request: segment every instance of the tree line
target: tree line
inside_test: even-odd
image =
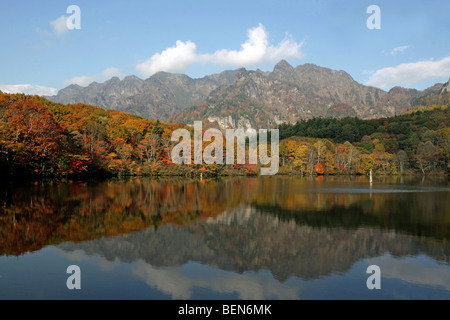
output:
[[[52,102],[42,97],[19,94],[8,94],[0,92],[0,176],[12,178],[21,176],[32,177],[105,176],[148,176],[171,175],[186,176],[203,175],[204,177],[222,175],[256,175],[259,169],[257,165],[180,164],[174,164],[171,159],[171,150],[179,141],[171,141],[173,131],[182,127],[193,132],[193,128],[183,123],[169,124],[147,119],[139,116],[79,103],[65,105]],[[202,144],[203,149],[211,142]],[[226,144],[224,144],[224,157],[226,154]]]
[[[285,171],[294,171],[303,174],[367,174],[371,171],[376,174],[391,175],[410,173],[449,173],[450,143],[450,121],[448,105],[432,105],[389,118],[365,120],[350,117],[338,119],[334,118],[316,118],[300,121],[295,124],[283,124],[279,126],[281,140],[280,147],[280,159]]]

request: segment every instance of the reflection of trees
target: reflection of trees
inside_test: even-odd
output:
[[[392,193],[377,192],[376,187],[372,190],[368,185],[359,183],[333,184],[328,184],[329,188],[321,190],[320,185],[304,179],[270,179],[259,185],[251,204],[263,212],[272,214],[286,220],[292,219],[298,224],[304,224],[316,227],[333,227],[356,228],[364,226],[395,230],[409,234],[426,236],[447,240],[450,236],[450,216],[448,212],[448,192],[434,192],[430,190],[424,189],[425,192],[405,192],[405,187],[395,186]],[[348,192],[341,192],[342,188],[350,189]]]
[[[328,207],[321,206],[321,211],[316,211],[309,205],[290,210],[283,207],[255,203],[255,207],[262,212],[274,215],[285,220],[294,220],[297,224],[318,227],[333,227],[356,228],[364,226],[399,231],[407,234],[427,236],[439,239],[448,239],[450,235],[450,222],[442,210],[445,209],[445,195],[433,204],[428,201],[426,193],[410,195],[410,194],[400,196],[396,195],[374,195],[372,199],[361,200],[357,203],[347,202],[339,204],[339,198],[346,197],[337,197],[335,204]],[[325,194],[320,196],[321,205],[333,203],[329,200],[334,196]],[[437,212],[429,207],[439,207]],[[411,206],[414,207],[410,210],[405,210]],[[386,198],[381,200],[378,198]]]
[[[0,190],[0,254],[10,254],[17,255],[30,251],[38,250],[46,245],[59,243],[63,241],[83,241],[97,239],[101,237],[118,235],[151,227],[157,227],[166,223],[183,224],[201,217],[213,216],[225,210],[228,205],[235,205],[241,201],[241,197],[225,197],[224,195],[242,188],[228,183],[221,183],[210,181],[203,183],[178,180],[160,182],[148,179],[142,180],[138,179],[126,182],[116,182],[110,181],[91,185],[75,182],[56,184],[36,184],[29,187],[7,187]]]
[[[450,220],[446,198],[447,192],[400,193],[380,194],[327,192],[323,187],[344,188],[367,188],[367,184],[362,184],[364,178],[350,177],[327,179],[326,184],[314,180],[277,177],[260,178],[234,178],[222,180],[190,181],[183,179],[162,180],[136,179],[129,181],[109,181],[91,184],[78,182],[60,183],[37,183],[33,185],[20,187],[4,186],[0,190],[0,254],[18,255],[28,251],[38,250],[44,246],[69,241],[84,241],[119,235],[149,228],[158,228],[165,224],[185,225],[196,221],[215,217],[219,214],[242,206],[255,208],[266,214],[268,218],[296,224],[300,226],[353,229],[361,227],[396,230],[403,233],[447,240],[449,236]],[[245,238],[239,245],[241,249],[245,247]],[[236,232],[231,228],[226,228],[227,232]],[[257,228],[252,232],[256,233],[264,228]],[[228,233],[219,236],[227,239]]]

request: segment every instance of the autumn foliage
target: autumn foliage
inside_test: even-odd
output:
[[[4,94],[0,92],[0,174],[12,176],[23,175],[58,176],[89,174],[120,174],[135,175],[140,173],[157,174],[161,164],[170,164],[170,138],[172,131],[181,125],[168,125],[133,115],[82,104],[64,105],[53,103],[41,97],[18,94]]]
[[[319,164],[318,162],[315,166],[315,170],[317,174],[322,175],[324,174],[325,170],[324,171],[324,166],[323,164],[319,162]]]
[[[355,118],[334,119],[324,118],[317,118],[299,121],[295,125],[285,124],[279,126],[280,137],[285,137],[280,143],[280,173],[297,173],[301,175],[313,175],[357,174],[366,175],[372,172],[379,175],[418,174],[450,174],[450,110],[448,105],[434,105],[394,117],[382,119],[363,120]]]
[[[78,103],[65,105],[54,103],[42,97],[19,94],[5,94],[0,91],[0,176],[59,176],[82,175],[92,176],[101,175],[129,176],[162,175],[200,175],[204,177],[220,175],[256,175],[260,172],[258,165],[230,165],[206,164],[174,165],[171,160],[171,150],[177,142],[171,141],[172,132],[177,128],[193,129],[183,123],[167,124],[121,112]],[[279,126],[281,140],[279,145],[280,173],[293,173],[303,175],[368,174],[371,170],[374,174],[391,175],[410,173],[450,173],[450,119],[448,106],[437,105],[413,111],[393,118],[365,120],[354,118],[335,119],[321,118],[300,121],[294,125],[284,124]],[[234,108],[245,102],[236,100],[226,102]]]

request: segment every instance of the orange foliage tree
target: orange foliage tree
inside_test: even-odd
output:
[[[317,174],[322,175],[323,175],[325,171],[324,169],[324,165],[320,162],[315,165],[315,170]]]

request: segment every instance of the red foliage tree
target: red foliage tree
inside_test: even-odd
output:
[[[320,162],[315,165],[315,170],[317,174],[322,175],[324,174],[324,165]]]

